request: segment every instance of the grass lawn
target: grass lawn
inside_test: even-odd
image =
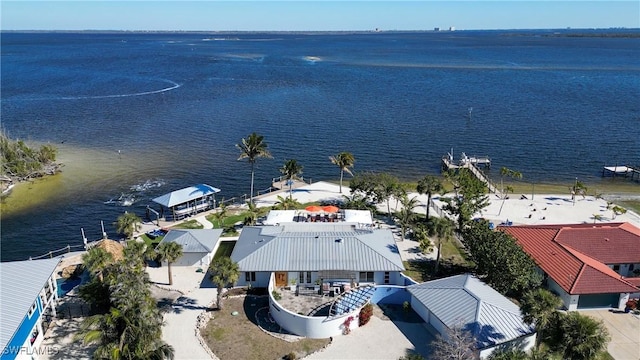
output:
[[[203,229],[203,225],[198,222],[199,221],[193,220],[188,220],[176,225],[171,227],[171,228],[176,229]]]
[[[222,360],[234,360],[238,359],[267,360],[280,359],[291,352],[296,353],[296,358],[301,358],[322,348],[329,344],[329,339],[304,339],[291,343],[274,337],[261,330],[256,323],[255,313],[260,309],[268,306],[268,299],[264,297],[243,297],[224,300],[224,310],[215,313],[213,318],[202,332],[203,337],[210,348],[217,357]],[[239,313],[236,317],[230,314],[235,310]]]
[[[403,273],[416,281],[421,282],[468,272],[473,268],[473,264],[467,260],[464,251],[460,249],[454,240],[443,242],[442,249],[442,254],[438,274],[434,274],[435,268],[435,260],[421,260],[403,261],[406,270]]]
[[[213,260],[217,259],[221,257],[230,257],[231,254],[235,246],[236,242],[237,241],[221,241],[215,254]]]

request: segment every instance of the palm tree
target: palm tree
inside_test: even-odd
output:
[[[255,204],[251,202],[247,202],[248,209],[243,223],[246,225],[252,226],[256,225],[257,219],[259,214],[259,210]]]
[[[169,285],[173,285],[172,281],[171,264],[174,262],[183,255],[183,251],[182,245],[174,242],[162,242],[156,250],[159,255],[161,261],[166,260],[168,264],[168,269]]]
[[[103,272],[114,260],[112,254],[99,247],[93,247],[82,256],[83,264],[93,273],[98,276],[100,282],[104,282]]]
[[[332,163],[336,165],[340,168],[340,193],[342,193],[342,187],[344,171],[353,176],[353,174],[350,169],[350,168],[354,166],[355,158],[353,154],[349,152],[341,152],[334,156],[330,156],[329,158]]]
[[[227,212],[227,206],[223,198],[221,202],[220,202],[217,210],[213,215],[213,217],[217,220],[219,229],[220,228],[224,228],[224,219],[226,218]]]
[[[503,200],[498,215],[500,215],[502,209],[510,189],[513,193],[513,188],[507,186],[506,192],[504,185],[503,180],[505,176],[509,177],[513,179],[522,179],[523,176],[521,172],[509,169],[505,167],[502,167],[500,171],[501,177],[501,188],[502,198]]]
[[[287,181],[289,188],[289,197],[292,198],[292,188],[293,180],[298,179],[302,172],[303,167],[294,159],[291,159],[286,161],[280,169],[280,171],[284,176]]]
[[[409,198],[405,191],[400,197],[400,202],[402,207],[398,213],[399,221],[401,226],[402,240],[404,241],[406,233],[406,230],[411,224],[416,215],[417,214],[413,211],[418,204],[417,198]]]
[[[425,221],[428,221],[430,209],[432,194],[442,192],[444,188],[440,179],[434,176],[427,175],[420,180],[418,182],[416,189],[418,193],[423,194],[427,194],[428,198],[427,204],[426,211]]]
[[[255,163],[258,158],[273,158],[267,148],[267,144],[264,140],[264,136],[258,134],[253,132],[246,138],[241,139],[241,143],[235,145],[240,150],[241,154],[238,160],[247,159],[251,166],[251,183],[250,198],[249,200],[252,204],[253,200],[254,178]]]
[[[117,228],[118,233],[125,235],[127,239],[132,240],[134,232],[139,230],[141,225],[140,224],[142,221],[136,214],[127,212],[125,210],[124,214],[120,215],[117,220],[114,224]]]
[[[614,219],[619,215],[625,214],[627,211],[627,209],[617,205],[610,204],[606,207],[611,210],[613,214],[613,219]]]
[[[538,334],[536,338],[536,346],[539,345],[544,330],[548,327],[551,322],[551,318],[556,311],[556,309],[560,307],[562,303],[561,299],[549,291],[543,288],[538,288],[525,293],[521,301],[521,311],[523,315],[523,320],[530,325],[535,324],[536,328]]]
[[[454,223],[450,219],[446,218],[434,218],[432,224],[433,235],[437,238],[437,254],[435,268],[434,273],[437,274],[439,269],[439,265],[441,257],[442,245],[443,241],[447,241],[453,237],[454,231]]]
[[[562,317],[561,325],[562,341],[560,345],[563,354],[563,358],[568,359],[581,360],[594,359],[601,351],[606,349],[610,336],[605,326],[602,321],[576,312],[570,312]]]
[[[228,257],[220,257],[212,261],[209,267],[212,282],[217,285],[217,305],[218,309],[222,309],[222,291],[224,287],[237,281],[239,276],[239,265]]]
[[[298,208],[301,204],[295,199],[288,197],[277,196],[277,200],[278,200],[274,205],[274,209],[289,210]]]
[[[148,246],[144,242],[140,242],[132,240],[129,240],[126,245],[123,252],[124,257],[124,261],[130,266],[135,266],[146,267],[146,258],[147,250]]]

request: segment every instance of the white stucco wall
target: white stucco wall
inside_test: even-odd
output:
[[[318,339],[341,335],[343,332],[343,325],[345,321],[349,316],[353,316],[353,320],[350,327],[352,330],[358,327],[358,316],[360,308],[356,309],[351,313],[332,318],[324,317],[312,317],[300,315],[292,312],[284,308],[273,298],[272,293],[274,289],[275,279],[275,274],[270,275],[270,281],[268,286],[270,309],[271,316],[281,327],[294,334],[305,337]]]
[[[181,257],[174,263],[172,263],[172,266],[189,266],[204,267],[208,267],[213,257],[212,253],[184,253],[182,257]],[[163,261],[163,266],[167,265],[167,261]]]
[[[411,300],[410,302],[413,309],[425,322],[425,323],[429,323],[430,312],[429,311],[425,306],[412,295],[411,296]]]
[[[571,295],[564,291],[552,278],[547,278],[547,282],[549,290],[555,292],[562,300],[564,308],[569,311],[573,311],[577,310],[579,295]]]

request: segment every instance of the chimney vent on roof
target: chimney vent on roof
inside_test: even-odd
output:
[[[606,240],[608,243],[609,239],[610,238],[605,238],[605,242]]]
[[[343,239],[341,238],[339,238],[335,240],[336,243],[340,243],[340,245],[343,241]]]

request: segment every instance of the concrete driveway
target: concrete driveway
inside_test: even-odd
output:
[[[583,314],[603,321],[609,332],[611,339],[608,345],[608,353],[617,360],[640,360],[640,318],[629,313],[624,313],[617,310],[613,311],[609,310],[585,310],[580,312]]]

